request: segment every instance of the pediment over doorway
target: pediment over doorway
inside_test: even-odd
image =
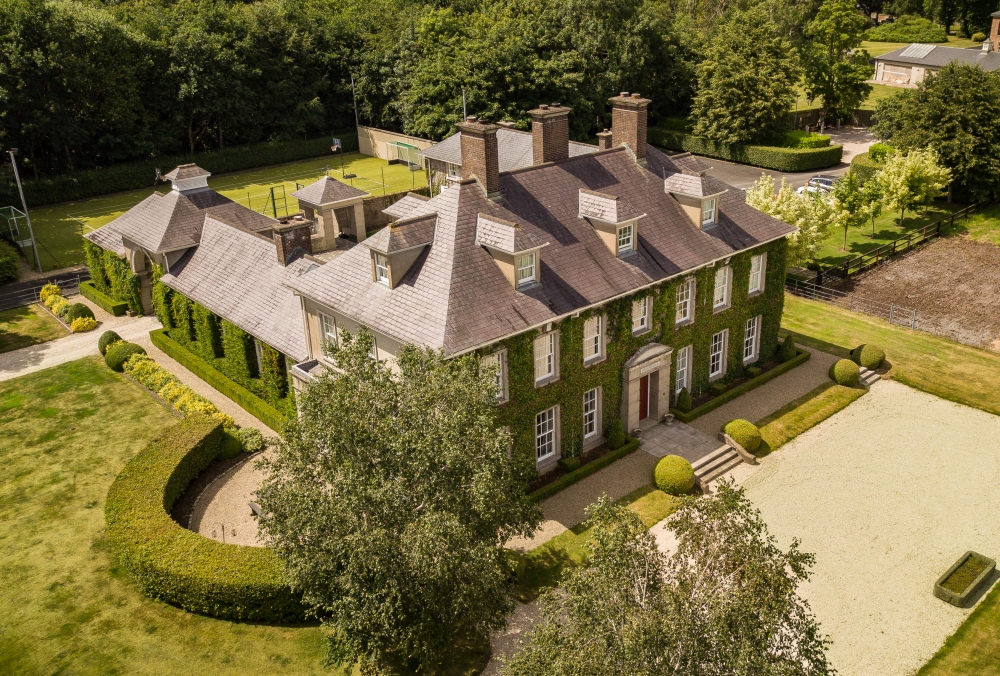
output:
[[[626,370],[650,360],[656,359],[664,355],[672,352],[672,348],[666,345],[654,342],[644,346],[635,352],[633,356],[623,365]]]

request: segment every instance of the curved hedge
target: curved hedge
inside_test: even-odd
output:
[[[700,155],[786,172],[795,172],[826,168],[839,164],[842,159],[843,147],[839,145],[803,149],[724,143],[682,132],[667,130],[651,126],[647,132],[649,142],[667,149],[685,151]]]
[[[293,622],[305,619],[305,608],[287,583],[276,555],[271,549],[224,544],[197,534],[182,527],[170,518],[169,511],[188,485],[218,454],[223,435],[222,424],[199,416],[191,416],[168,429],[128,462],[109,489],[105,506],[105,521],[112,550],[145,594],[189,611],[229,620],[244,621]]]
[[[868,152],[864,153],[860,153],[854,156],[851,161],[851,171],[855,172],[862,184],[876,175],[885,165],[871,160]]]
[[[831,366],[829,375],[837,384],[848,387],[857,387],[860,377],[860,370],[857,364],[848,359],[840,359]]]

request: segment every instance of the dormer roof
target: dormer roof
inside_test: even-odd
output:
[[[477,216],[476,239],[476,244],[512,255],[546,246],[546,241],[522,229],[517,223],[494,216],[486,215],[480,212]]]
[[[710,184],[703,174],[682,172],[669,175],[664,180],[664,188],[666,192],[701,198],[715,196],[725,191],[718,188],[714,181]]]
[[[579,192],[579,211],[581,217],[592,218],[616,225],[641,218],[646,215],[618,197],[580,187]]]
[[[427,208],[426,203],[430,198],[425,196],[413,193],[409,193],[391,205],[382,210],[382,213],[394,219],[401,219],[410,218],[417,215],[423,215],[434,210]]]
[[[437,217],[436,213],[396,221],[362,242],[363,246],[384,254],[391,254],[423,246],[427,246],[433,244]]]
[[[336,180],[328,176],[324,176],[318,180],[291,194],[292,197],[312,205],[321,206],[355,198],[364,198],[368,193],[342,182]]]

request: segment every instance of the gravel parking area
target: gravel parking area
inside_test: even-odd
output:
[[[995,516],[1000,510],[1000,459],[995,441],[1000,437],[1000,417],[958,405],[890,381],[881,381],[864,397],[780,449],[742,481],[780,545],[786,548],[794,537],[801,538],[803,550],[817,555],[812,580],[801,589],[833,643],[829,652],[832,663],[843,676],[889,676],[911,674],[927,661],[972,611],[951,606],[932,596],[933,583],[965,551],[971,549],[996,559],[1000,552],[1000,533]]]

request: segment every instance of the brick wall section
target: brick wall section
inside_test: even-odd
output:
[[[1000,17],[992,17],[990,37],[994,51],[1000,51]]]
[[[428,196],[429,190],[425,187],[410,191],[406,191],[389,194],[382,196],[374,196],[366,197],[363,201],[364,216],[366,229],[370,232],[382,228],[390,222],[390,218],[381,211],[390,206],[408,194],[413,193]]]
[[[528,112],[532,119],[533,163],[535,165],[568,158],[569,129],[568,116],[572,109],[562,106],[549,106],[544,104],[538,108]]]
[[[605,130],[596,134],[598,141],[598,146],[600,150],[607,150],[612,148],[612,131]]]
[[[312,253],[311,235],[310,231],[311,221],[293,221],[280,224],[274,228],[274,238],[278,260],[284,265],[288,262],[290,256],[296,248],[300,248],[308,254]]]
[[[499,193],[499,157],[496,133],[499,127],[471,116],[466,121],[457,125],[461,135],[462,179],[477,178],[485,189],[488,195]]]
[[[645,158],[646,150],[647,122],[647,110],[650,100],[641,98],[638,93],[630,95],[622,91],[621,95],[610,99],[612,106],[612,147],[618,147],[623,143],[629,147],[637,159],[641,160]]]

